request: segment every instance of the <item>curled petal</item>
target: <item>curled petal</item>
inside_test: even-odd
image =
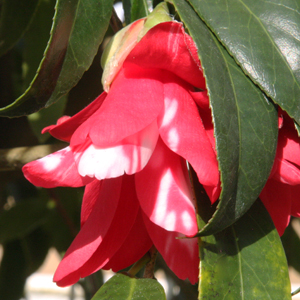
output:
[[[124,139],[118,144],[111,147],[103,148],[95,146],[89,141],[82,145],[73,147],[75,158],[78,165],[78,171],[83,176],[87,176],[94,177],[100,180],[107,178],[117,177],[122,175],[125,173],[131,175],[143,169],[148,162],[155,148],[158,137],[158,130],[156,121],[155,121],[144,129]]]
[[[187,160],[193,167],[197,174],[199,181],[205,186],[210,187],[210,190],[216,188],[219,184],[219,174],[218,165],[215,152],[199,115],[197,107],[194,101],[183,82],[175,78],[164,84],[164,109],[158,119],[159,132],[163,140],[170,149]],[[211,201],[214,202],[219,196],[210,194]],[[210,111],[208,111],[209,115],[210,118]]]
[[[166,147],[163,142],[159,139],[155,150],[147,166],[140,172],[135,175],[136,181],[136,188],[141,207],[144,212],[152,222],[168,231],[176,231],[189,236],[194,236],[197,232],[197,226],[195,210],[187,172],[187,167],[184,160]]]
[[[48,132],[54,137],[61,140],[65,141],[70,142],[71,137],[75,130],[93,114],[99,109],[107,95],[105,92],[98,97],[90,104],[78,113],[72,117],[64,116],[58,120],[57,125],[52,125],[47,127],[42,130],[42,133]]]
[[[169,267],[180,279],[185,280],[187,277],[191,283],[194,284],[198,282],[199,264],[198,239],[196,238],[186,239],[188,238],[177,239],[183,235],[176,232],[171,232],[167,231],[151,222],[144,213],[144,220],[146,227],[153,242],[155,246],[160,253],[163,257]]]
[[[195,45],[191,37],[184,32],[183,24],[175,22],[165,22],[159,24],[148,31],[147,33],[130,53],[124,63],[125,68],[126,67],[131,64],[135,64],[143,68],[156,68],[165,70],[171,72],[196,87],[205,89],[205,81]]]
[[[97,250],[99,246],[106,236],[110,228],[118,207],[121,192],[122,182],[122,177],[109,179],[102,182],[98,181],[93,182],[89,188],[90,189],[89,194],[93,190],[95,194],[95,204],[84,225],[67,251],[56,271],[54,277],[54,281],[60,286],[67,286],[73,284],[79,280],[83,271],[82,268]]]
[[[283,234],[290,221],[290,217],[293,198],[292,191],[294,187],[277,181],[273,179],[269,179],[266,184],[260,195],[260,198],[265,206],[269,213],[280,236]]]
[[[79,187],[90,183],[93,179],[89,177],[83,177],[79,175],[74,159],[73,154],[69,146],[63,149],[40,159],[31,162],[25,165],[22,170],[26,179],[36,186],[47,188],[53,188],[58,186],[69,187]]]
[[[127,137],[132,135],[150,125],[156,119],[162,108],[163,104],[163,86],[161,82],[161,70],[144,70],[137,67],[130,70],[126,70],[126,75],[124,69],[119,72],[112,85],[109,93],[100,109],[77,129],[71,139],[71,146],[79,145],[84,143],[89,135],[93,145],[100,147],[111,147],[118,143]]]

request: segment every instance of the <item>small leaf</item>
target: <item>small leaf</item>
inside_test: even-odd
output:
[[[0,244],[5,243],[12,240],[23,237],[45,222],[49,214],[49,210],[45,202],[38,199],[36,200],[25,200],[16,204],[15,206],[8,210],[3,210],[0,215]]]
[[[14,102],[5,108],[0,109],[0,116],[16,117],[32,113],[55,102],[75,85],[90,66],[107,29],[113,6],[113,0],[57,0],[56,8],[50,40],[43,59],[36,75],[27,91]]]
[[[197,45],[200,59],[206,79],[206,83],[209,94],[212,111],[219,167],[221,175],[222,188],[220,202],[214,215],[205,227],[200,231],[200,235],[208,235],[222,230],[232,224],[248,210],[257,198],[266,182],[272,167],[277,145],[277,112],[274,106],[261,91],[246,76],[188,4],[182,0],[174,0],[175,7]]]
[[[15,45],[22,36],[27,29],[34,15],[39,2],[39,0],[3,0],[2,3],[0,19],[0,57],[4,54]]]
[[[261,87],[268,96],[272,98],[274,102],[278,104],[292,117],[300,124],[300,69],[299,65],[300,57],[300,19],[299,2],[286,0],[282,1],[254,0],[243,0],[239,1],[233,0],[188,0],[192,5],[201,18],[209,27],[239,64],[247,75],[257,84]]]
[[[118,273],[105,283],[98,291],[92,299],[93,300],[117,300],[121,299],[132,300],[165,300],[166,298],[163,287],[154,279],[140,279],[132,278],[128,276]]]

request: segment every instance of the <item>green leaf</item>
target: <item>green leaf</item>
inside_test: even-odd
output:
[[[3,210],[0,215],[0,244],[5,243],[12,240],[23,237],[45,222],[49,214],[49,210],[45,202],[38,199],[36,200],[25,200],[18,203],[15,206],[8,210]]]
[[[268,177],[272,167],[277,145],[277,112],[274,106],[261,91],[244,74],[239,67],[224,49],[189,5],[183,0],[173,0],[175,6],[181,18],[187,27],[198,48],[199,55],[204,72],[212,110],[219,167],[221,175],[222,189],[219,205],[213,217],[205,227],[200,231],[200,235],[208,235],[221,230],[232,224],[247,211],[259,195]]]
[[[43,59],[36,75],[27,91],[14,102],[10,105],[4,108],[0,109],[0,116],[14,117],[32,113],[55,102],[75,85],[90,66],[107,29],[113,5],[113,0],[58,0],[49,42]]]
[[[239,64],[247,75],[264,90],[267,95],[273,99],[275,103],[279,104],[284,110],[300,124],[300,69],[299,65],[300,55],[300,20],[299,1],[281,0],[268,1],[266,0],[189,0],[201,18],[209,27]]]
[[[148,16],[152,10],[153,9],[152,2],[151,0],[131,0],[131,22],[133,22],[138,19]]]
[[[98,291],[92,299],[93,300],[117,300],[121,299],[126,300],[165,300],[166,298],[163,287],[154,279],[140,279],[132,278],[128,276],[118,273],[105,283]]]
[[[16,44],[22,36],[27,29],[34,15],[38,5],[39,0],[3,0],[2,3],[0,19],[0,57],[4,54]]]
[[[200,264],[199,299],[231,300],[232,299],[253,299],[257,300],[274,299],[291,299],[291,289],[286,259],[284,251],[278,234],[268,213],[259,199],[236,223],[223,231],[211,236],[201,238],[200,247]],[[203,201],[198,201],[200,210],[204,211]]]

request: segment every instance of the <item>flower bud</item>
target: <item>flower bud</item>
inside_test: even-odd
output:
[[[121,68],[123,63],[130,52],[147,32],[150,29],[156,25],[163,22],[172,21],[172,19],[169,15],[167,6],[164,2],[158,5],[148,17],[138,20],[119,31],[110,41],[106,47],[103,53],[101,60],[101,65],[103,69],[102,82],[104,91],[108,92],[111,84],[117,74]]]

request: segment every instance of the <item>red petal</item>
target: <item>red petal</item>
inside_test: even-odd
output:
[[[82,267],[80,270],[80,277],[85,277],[97,271],[105,266],[124,243],[134,224],[139,210],[139,206],[134,187],[134,176],[124,176],[123,179],[120,200],[115,214],[111,223],[111,225],[107,233],[95,252],[90,258]],[[144,254],[140,252],[136,260]],[[85,251],[81,253],[85,256]],[[102,222],[98,225],[103,226]]]
[[[288,225],[290,220],[291,209],[291,205],[293,200],[291,191],[293,187],[289,185],[282,183],[272,179],[269,179],[266,184],[260,195],[260,198],[263,202],[271,217],[280,236],[284,233],[285,229]]]
[[[112,85],[109,93],[106,99],[100,109],[76,130],[71,140],[71,146],[84,143],[88,135],[91,139],[94,145],[100,147],[111,147],[125,138],[134,134],[140,131],[152,123],[156,119],[162,108],[163,104],[163,86],[161,82],[161,76],[162,72],[159,70],[144,70],[137,67],[131,70],[126,70],[122,69],[115,79]]]
[[[69,147],[63,149],[38,160],[30,162],[24,166],[22,170],[26,179],[30,181],[34,185],[46,188],[51,188],[59,186],[78,187],[85,185],[91,182],[94,178],[80,176],[76,167],[72,151],[71,151]]]
[[[125,173],[130,175],[140,171],[143,169],[149,160],[155,148],[158,137],[158,131],[156,119],[154,122],[142,130],[124,139],[112,147],[103,148],[95,146],[89,141],[82,145],[73,147],[75,159],[78,166],[78,170],[81,176],[86,176],[95,177],[100,180],[107,178],[122,176]]]
[[[49,132],[53,136],[58,139],[63,140],[69,142],[74,131],[93,114],[99,109],[105,99],[107,94],[104,92],[85,108],[71,118],[65,116],[59,119],[56,125],[52,125],[47,127],[43,129],[42,133]]]
[[[163,257],[169,267],[177,276],[179,278],[183,280],[188,278],[192,284],[198,283],[199,265],[199,259],[198,242],[197,238],[186,239],[188,238],[181,239],[177,239],[178,237],[182,237],[182,235],[176,232],[167,231],[156,225],[150,221],[144,213],[144,220],[150,236],[155,246],[160,253]]]
[[[192,195],[185,161],[166,147],[160,139],[159,140],[155,150],[147,166],[140,172],[135,175],[137,193],[142,209],[151,221],[169,231],[175,231],[180,232],[186,235],[192,236],[197,233],[197,227],[195,209],[192,200]]]
[[[198,175],[199,181],[205,186],[209,186],[213,188],[217,187],[219,183],[219,174],[218,165],[215,152],[207,134],[201,119],[199,115],[197,107],[192,97],[180,80],[173,78],[164,84],[165,97],[164,102],[164,109],[158,118],[158,122],[160,134],[163,140],[170,149],[189,161]],[[207,118],[211,118],[210,111],[206,112],[210,114]],[[212,201],[217,200],[211,198]]]
[[[81,275],[81,269],[97,250],[99,246],[107,234],[110,228],[118,206],[121,191],[122,177],[106,180],[101,183],[100,181],[92,183],[92,185],[88,188],[93,190],[97,199],[92,211],[89,216],[84,225],[67,251],[56,271],[54,277],[54,281],[60,286],[65,286],[70,285],[78,281]],[[89,190],[90,194],[93,191]]]
[[[124,63],[124,67],[127,68],[129,64],[135,64],[143,68],[156,68],[169,71],[180,77],[194,86],[205,89],[205,81],[195,45],[190,36],[185,33],[182,23],[172,22],[165,22],[157,25],[148,31],[147,33],[130,53]]]
[[[123,244],[119,249],[109,261],[103,268],[107,270],[111,269],[116,272],[125,268],[131,265],[137,261],[147,253],[153,244],[149,236],[143,220],[141,210],[139,210],[135,223]]]

